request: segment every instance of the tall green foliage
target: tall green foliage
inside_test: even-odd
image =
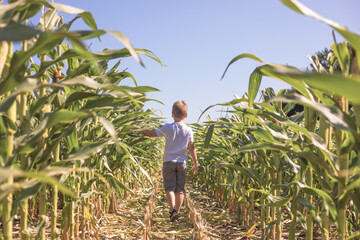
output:
[[[46,208],[40,210],[40,214],[37,237],[43,239],[50,237],[55,240],[60,235],[71,238],[78,237],[81,228],[83,240],[86,236],[86,223],[96,228],[95,220],[109,207],[111,201],[123,196],[125,192],[131,192],[131,188],[136,181],[145,184],[151,182],[147,171],[143,167],[160,152],[159,147],[140,150],[139,146],[155,146],[161,143],[141,138],[134,141],[131,135],[132,124],[158,124],[158,119],[149,120],[149,116],[153,114],[150,110],[145,110],[144,105],[149,100],[145,93],[158,90],[147,86],[138,86],[133,76],[125,71],[118,71],[120,60],[112,67],[108,61],[131,56],[143,66],[138,54],[143,54],[161,63],[159,59],[150,51],[142,49],[135,49],[124,35],[117,31],[98,30],[93,16],[89,12],[66,5],[43,1],[21,0],[0,5],[1,40],[0,63],[0,147],[1,151],[0,164],[0,198],[2,205],[3,238],[12,239],[12,218],[22,207],[22,239],[29,239],[28,225],[26,221],[30,213],[25,203],[40,200],[40,208],[50,205],[52,225],[51,233],[45,232],[45,225],[49,218]],[[111,34],[126,47],[122,49],[92,52],[84,45],[83,40],[100,38],[104,34]],[[72,22],[82,20],[91,29],[79,31],[70,31]],[[41,18],[35,29],[26,25],[27,20],[35,18],[40,12]],[[58,205],[62,208],[62,233],[56,226],[58,221],[57,210]],[[76,16],[72,21],[65,23],[59,12]],[[121,83],[124,78],[132,78],[135,86],[127,86]],[[11,47],[13,42],[20,42],[22,47],[14,51]],[[98,208],[88,207],[89,202]],[[80,229],[79,215],[83,225]]]
[[[205,144],[200,146],[201,152],[199,160],[200,164],[210,163],[211,167],[207,166],[201,169],[200,173],[210,190],[218,195],[225,205],[231,208],[235,199],[239,218],[249,218],[250,214],[242,214],[254,200],[261,208],[261,219],[266,221],[267,226],[262,225],[264,237],[271,230],[272,238],[280,239],[281,219],[287,217],[291,219],[289,239],[295,239],[295,231],[300,222],[307,231],[307,238],[312,239],[314,223],[322,230],[322,239],[328,239],[335,234],[340,240],[359,237],[359,194],[360,190],[359,173],[359,108],[360,100],[358,90],[360,86],[359,70],[360,37],[343,26],[320,16],[295,0],[281,1],[295,11],[326,23],[345,38],[348,42],[334,43],[331,47],[333,54],[329,59],[329,66],[324,67],[315,59],[311,59],[315,72],[304,72],[292,66],[266,63],[258,57],[251,54],[241,54],[231,60],[225,71],[238,60],[248,58],[265,64],[256,68],[250,76],[248,96],[220,105],[231,106],[232,118],[209,121],[203,126],[198,126],[197,137]],[[264,103],[254,103],[263,75],[289,83],[298,93],[285,93],[281,91],[276,95],[270,88],[261,93]],[[305,106],[304,112],[291,116],[287,116],[295,103]],[[279,212],[279,207],[289,210],[290,216],[286,216]],[[329,233],[332,226],[336,227],[336,232]],[[338,67],[342,71],[334,71]],[[351,55],[349,49],[353,51]]]

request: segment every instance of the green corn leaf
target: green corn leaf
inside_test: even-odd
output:
[[[17,151],[19,151],[19,153],[28,153],[32,152],[43,145],[43,133],[45,132],[49,117],[47,115],[32,131],[27,134],[23,135],[14,139],[14,144],[17,148]]]
[[[91,13],[87,11],[77,8],[68,5],[50,2],[46,2],[46,6],[47,5],[56,9],[62,12],[69,14],[77,14],[83,19],[86,24],[94,30],[97,30],[97,26],[95,21]]]
[[[62,136],[65,137],[65,140],[69,149],[69,152],[72,152],[74,148],[76,152],[77,151],[79,150],[79,141],[77,132],[75,127],[71,127],[67,130],[72,132],[67,136]],[[84,143],[85,142],[81,143],[84,144]]]
[[[352,190],[356,188],[359,188],[360,186],[360,178],[355,179],[357,180],[352,181],[348,184],[346,188],[348,191]]]
[[[61,43],[65,37],[64,35],[58,33],[50,32],[46,32],[41,35],[32,48],[25,52],[16,52],[13,56],[7,78],[3,80],[0,84],[0,94],[2,94],[12,90],[19,85],[20,81],[25,81],[24,75],[14,78],[21,72],[25,73],[26,64],[30,57],[36,54],[42,54],[46,53],[50,50],[56,45]]]
[[[97,30],[97,25],[91,13],[86,11],[83,12],[78,15],[84,20],[84,21],[88,26],[94,30]]]
[[[44,105],[49,103],[50,101],[48,100],[50,100],[48,96],[45,96],[41,97],[37,99],[32,102],[30,108],[30,112],[31,116],[35,116],[33,115],[38,112]]]
[[[335,167],[335,163],[338,162],[337,156],[335,154],[328,150],[323,139],[318,135],[315,133],[310,132],[309,134],[311,135],[311,140],[312,144],[323,152],[326,157],[330,160],[329,163],[332,169],[336,169]]]
[[[88,99],[92,99],[101,97],[97,94],[92,92],[76,92],[74,93],[73,93],[66,99],[65,106],[68,106],[75,102],[79,100]]]
[[[93,155],[94,155],[98,153],[104,149],[104,147],[112,143],[112,141],[108,140],[103,140],[105,141],[95,142],[91,143],[81,148],[76,152],[72,154],[69,155],[67,159],[64,160],[69,161],[74,161],[78,160],[82,161],[87,159]]]
[[[282,144],[278,143],[256,143],[252,144],[248,144],[243,146],[239,148],[238,149],[239,152],[253,151],[265,149],[268,150],[278,150],[291,151],[291,149]]]
[[[8,4],[0,4],[0,24],[5,24],[10,22],[13,16],[16,12],[17,8],[21,7],[27,3],[24,1],[15,1]]]
[[[118,148],[118,149],[122,149],[122,147],[120,145],[119,139],[117,135],[116,130],[113,124],[109,121],[102,117],[98,115],[99,122],[102,123],[103,126],[108,133],[111,137],[111,138],[114,142]]]
[[[132,121],[133,121],[138,118],[147,114],[143,113],[144,112],[133,112],[135,113],[130,113],[120,117],[113,122],[113,123],[116,127],[120,127],[121,126],[126,125]],[[119,111],[124,111],[128,110],[129,107],[128,106],[124,106],[121,110],[120,108]]]
[[[278,142],[269,132],[264,130],[265,129],[258,128],[254,128],[256,129],[249,129],[254,136],[255,138],[260,140],[259,143],[261,140],[265,140],[267,142]]]
[[[266,185],[265,181],[264,180],[257,171],[251,168],[245,168],[238,165],[227,163],[220,163],[219,165],[222,167],[224,167],[232,169],[239,171],[245,176],[254,180],[262,187],[265,187]]]
[[[116,191],[119,195],[120,197],[121,195],[121,189],[122,189],[129,192],[134,195],[136,194],[130,189],[122,183],[122,182],[115,178],[111,176],[106,176],[110,179],[108,179],[111,186],[113,186]]]
[[[2,100],[0,103],[0,112],[7,112],[14,102],[15,102],[18,95],[24,92],[31,92],[40,86],[37,81],[37,80],[30,78],[26,78],[25,81],[22,82],[15,91],[14,91],[8,96],[2,99]]]
[[[255,99],[259,89],[261,82],[263,74],[260,72],[257,67],[252,73],[250,76],[249,81],[248,89],[249,101],[249,107],[251,107]]]
[[[271,202],[272,203],[264,204],[260,204],[261,206],[272,207],[281,207],[286,205],[293,199],[290,197],[284,197],[269,195],[268,197]]]
[[[121,33],[122,32],[116,31],[105,31],[108,33],[112,35],[117,39],[124,44],[124,45],[129,51],[132,56],[144,67],[144,65],[137,53],[136,51],[126,36]]]
[[[349,41],[351,45],[355,47],[359,52],[360,50],[360,36],[348,30],[346,27],[339,24],[329,19],[327,19],[321,16],[310,9],[298,1],[296,0],[281,0],[283,3],[293,10],[299,13],[316,19],[325,23],[340,33],[345,39]]]
[[[239,60],[244,58],[248,58],[259,62],[264,62],[263,60],[256,56],[252,54],[246,53],[242,54],[241,54],[232,59],[226,68],[221,78],[222,79],[223,79],[227,71],[230,66],[231,65],[235,62]]]
[[[93,100],[89,100],[81,109],[83,110],[87,110],[87,109],[91,110],[98,109],[111,109],[121,107],[124,105],[124,101],[119,99],[116,99],[112,97],[101,97],[101,98]],[[125,96],[125,95],[126,94],[122,95]]]
[[[144,175],[145,176],[146,176],[150,183],[153,184],[152,180],[148,173],[146,171],[136,160],[130,153],[127,147],[124,147],[124,149],[128,154],[129,157],[132,161],[140,170]]]
[[[43,14],[37,27],[37,29],[41,29],[44,31],[54,31],[61,19],[57,13],[55,9],[49,9],[44,13],[46,14]]]
[[[296,0],[281,0],[283,3],[295,11],[299,13],[316,19],[325,23],[334,29],[342,35],[350,44],[355,49],[357,58],[358,66],[359,69],[360,67],[360,36],[348,30],[346,27],[339,24],[329,19],[327,19],[319,15],[307,7]]]
[[[300,70],[294,67],[286,65],[272,64],[267,64],[261,66],[257,68],[259,72],[266,76],[281,80],[287,83],[297,90],[306,97],[306,98],[311,99],[310,93],[304,83],[305,82],[299,81],[301,79],[296,79],[292,76],[294,75],[303,73]]]
[[[79,49],[70,49],[65,51],[64,52],[61,56],[60,56],[52,61],[44,61],[41,63],[40,70],[39,68],[34,76],[35,77],[39,77],[44,73],[46,69],[53,65],[63,61],[64,60],[68,60],[74,58],[92,61],[93,60],[97,57],[100,59],[107,60],[118,57],[125,57],[130,56],[130,55],[127,49],[115,50],[110,51],[108,52],[106,51],[98,53],[91,53],[86,51],[82,51]],[[77,77],[76,75],[75,77],[74,71],[79,71],[79,69],[69,69],[69,73],[67,75],[68,78]],[[78,31],[76,32],[68,32],[67,35],[73,37],[71,38],[75,38],[74,34],[82,31]],[[91,63],[84,63],[82,64],[82,68],[87,65],[91,67]],[[89,32],[91,31],[86,31]]]
[[[354,204],[359,210],[360,206],[360,202],[357,200],[360,199],[360,195],[359,191],[355,190],[352,190],[347,192],[350,196],[353,201]]]
[[[96,89],[100,89],[103,85],[97,82],[93,79],[89,77],[85,76],[80,76],[73,78],[64,80],[58,83],[68,86],[79,85],[81,85],[89,88]]]
[[[54,186],[58,187],[59,191],[68,196],[72,196],[73,194],[68,188],[63,185],[59,183],[59,181],[52,176],[60,174],[67,172],[72,171],[72,169],[56,168],[50,168],[45,171],[36,172],[34,171],[22,171],[18,169],[13,168],[13,169],[0,168],[1,178],[8,176],[17,177],[25,177],[30,179],[30,181],[21,182],[8,185],[4,184],[0,185],[0,198],[5,196],[13,191],[31,186],[35,183],[34,180]]]
[[[24,184],[26,185],[15,194],[15,199],[13,203],[12,214],[13,215],[17,214],[16,213],[16,211],[20,205],[21,202],[30,198],[36,194],[38,193],[41,188],[42,184],[39,182],[33,182],[32,180],[30,184]]]
[[[349,235],[347,238],[347,240],[358,239],[360,236],[360,231],[355,231],[357,232],[353,232],[350,237]]]
[[[74,122],[86,117],[89,116],[89,113],[82,111],[78,111],[76,112],[63,109],[53,113],[49,118],[47,125],[47,128],[49,128],[58,124],[66,124]]]
[[[27,40],[36,36],[43,33],[42,31],[25,26],[25,25],[14,22],[10,22],[9,24],[2,28],[0,28],[0,41],[22,41]]]
[[[290,94],[288,95],[278,96],[272,99],[271,101],[294,102],[304,105],[317,110],[322,114],[323,114],[325,118],[337,128],[349,131],[356,132],[356,126],[355,122],[348,117],[347,118],[345,113],[344,113],[338,108],[334,106],[330,106],[312,101],[299,94]]]
[[[113,50],[105,50],[101,52],[95,52],[93,53],[96,58],[100,60],[109,60],[117,58],[127,57],[130,56],[130,53],[128,49],[124,48],[125,49]]]
[[[154,60],[160,64],[162,68],[163,67],[164,67],[163,63],[161,61],[152,51],[145,49],[135,49],[137,53],[141,53]]]
[[[123,86],[119,86],[110,85],[105,87],[105,88],[111,90],[118,90],[126,92],[130,92],[143,93],[152,92],[161,91],[158,89],[153,87],[147,86],[139,86],[135,87]]]
[[[15,177],[13,178],[24,176],[24,172],[20,169],[14,168],[6,168],[0,167],[0,182],[4,182],[5,181],[10,177]]]
[[[204,147],[207,148],[208,148],[214,131],[215,124],[210,124],[210,126],[208,128],[205,139],[204,143]]]
[[[350,65],[350,54],[348,50],[347,45],[344,41],[343,43],[335,44],[331,45],[331,48],[333,51],[338,60],[343,73],[349,73]]]
[[[295,132],[304,134],[308,139],[311,139],[311,136],[309,132],[306,128],[302,127],[297,124],[293,123],[290,123],[286,125],[295,131]]]
[[[335,204],[330,196],[325,192],[319,189],[314,188],[306,186],[300,183],[299,184],[299,185],[303,192],[316,196],[318,196],[322,198],[328,209],[331,217],[333,221],[335,221],[337,217],[337,212]]]
[[[9,117],[6,114],[5,116],[1,116],[3,117],[3,121],[6,127],[7,127],[7,131],[9,130],[13,130],[11,131],[16,132],[18,128],[14,121]]]
[[[345,77],[344,75],[338,74],[329,75],[325,74],[303,74],[298,76],[294,76],[294,78],[303,80],[305,82],[310,86],[318,89],[323,90],[334,93],[339,96],[343,96],[348,99],[355,104],[360,104],[360,97],[356,89],[360,87],[360,78],[355,76]]]
[[[0,185],[0,201],[1,201],[7,197],[10,194],[16,191],[17,190],[21,189],[22,185],[23,184],[18,183],[14,184],[16,183],[11,184],[7,183],[4,183]]]

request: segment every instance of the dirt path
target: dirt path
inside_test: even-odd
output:
[[[184,206],[181,211],[179,220],[175,222],[170,222],[169,208],[167,202],[166,197],[162,188],[162,183],[159,183],[159,189],[152,188],[150,189],[145,189],[141,188],[136,191],[136,196],[133,196],[123,202],[118,206],[118,210],[116,214],[106,214],[101,222],[99,231],[101,239],[145,239],[146,213],[147,215],[146,208],[148,207],[151,200],[151,195],[154,195],[153,200],[154,204],[151,216],[151,227],[148,235],[148,239],[192,239],[193,226],[188,220],[188,214],[187,210]]]
[[[188,180],[187,187],[187,193],[183,207],[181,210],[179,221],[175,222],[170,222],[169,215],[169,209],[161,181],[158,184],[158,189],[153,188],[145,189],[138,189],[135,195],[124,201],[118,206],[118,210],[116,214],[107,214],[100,223],[100,232],[101,239],[145,239],[146,222],[149,221],[150,228],[147,233],[148,239],[242,239],[246,239],[246,233],[248,230],[248,226],[239,226],[238,222],[213,200],[208,197],[206,193],[194,188],[192,183]],[[151,221],[147,219],[146,214]]]

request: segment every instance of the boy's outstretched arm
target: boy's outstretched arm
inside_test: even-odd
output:
[[[143,129],[145,130],[140,130],[139,132],[144,135],[150,137],[158,137],[158,136],[155,130]]]
[[[193,169],[192,169],[195,176],[197,174],[198,170],[198,166],[197,155],[195,147],[194,142],[189,142],[188,145],[188,149],[191,157],[193,161]]]
[[[158,137],[158,136],[155,130],[146,129],[140,130],[139,129],[141,128],[137,127],[132,128],[135,130],[139,130],[138,132],[146,136],[151,137]]]

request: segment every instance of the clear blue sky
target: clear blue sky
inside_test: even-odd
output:
[[[92,12],[99,29],[118,30],[127,36],[136,48],[144,48],[154,52],[167,67],[162,68],[154,60],[141,56],[147,68],[143,68],[131,58],[124,59],[118,70],[126,69],[134,75],[139,85],[150,85],[162,91],[149,94],[150,97],[162,101],[166,106],[155,103],[148,104],[168,121],[172,121],[171,116],[171,104],[177,100],[184,100],[188,103],[189,111],[187,123],[196,122],[202,111],[213,104],[231,101],[234,94],[241,97],[247,90],[250,73],[260,64],[251,60],[241,60],[231,66],[225,78],[220,82],[220,78],[230,60],[241,53],[252,53],[266,61],[281,64],[288,64],[304,70],[309,66],[308,56],[333,44],[331,28],[323,23],[296,13],[277,0],[184,0],[180,1],[158,0],[113,0],[99,1],[79,0],[75,1],[61,0],[55,2],[71,5]],[[346,26],[355,33],[360,33],[360,0],[299,0],[304,4],[321,15]],[[102,43],[94,40],[91,46],[91,51],[99,51],[104,48],[119,49],[124,47],[111,35],[102,37]],[[282,88],[290,88],[285,83],[265,77],[260,88],[273,87],[276,92]],[[214,119],[220,116],[219,112],[209,111],[210,117]],[[84,29],[85,25],[79,23],[74,25],[73,30]],[[338,41],[343,39],[337,34]],[[201,121],[207,120],[203,117]]]

